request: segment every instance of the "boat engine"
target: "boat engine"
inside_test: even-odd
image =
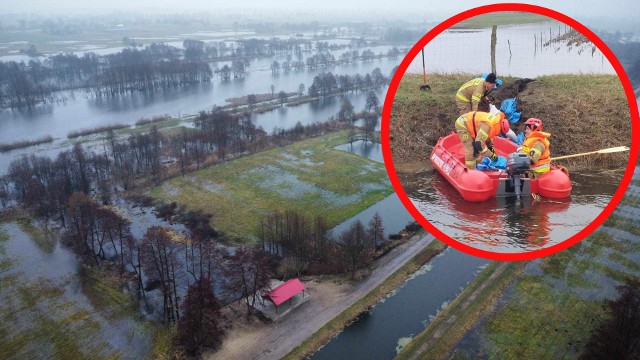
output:
[[[519,198],[521,194],[521,181],[520,176],[530,168],[530,161],[527,155],[523,153],[516,152],[508,155],[507,160],[507,172],[509,176],[511,184],[515,189],[515,195]]]

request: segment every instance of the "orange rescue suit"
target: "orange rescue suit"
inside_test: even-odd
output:
[[[550,158],[550,143],[548,139],[552,134],[540,131],[532,131],[529,135],[523,142],[522,147],[532,161],[535,161],[538,154],[540,154],[536,162],[531,165],[531,170],[538,172],[545,172],[549,170]],[[535,146],[537,142],[542,142],[544,145],[544,150],[540,153],[540,146]]]

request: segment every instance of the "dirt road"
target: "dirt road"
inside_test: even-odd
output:
[[[421,237],[415,237],[399,246],[377,261],[376,267],[370,276],[354,286],[346,284],[339,285],[334,283],[306,283],[310,295],[310,299],[280,319],[270,324],[257,323],[247,324],[242,318],[234,322],[234,326],[226,336],[221,349],[214,353],[205,354],[204,359],[280,359],[344,310],[378,286],[389,276],[401,267],[435,239],[431,234]]]

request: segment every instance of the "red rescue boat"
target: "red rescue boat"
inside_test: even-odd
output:
[[[512,196],[518,193],[525,196],[535,194],[549,198],[564,198],[570,195],[572,187],[571,182],[567,174],[559,169],[552,166],[551,170],[536,179],[513,177],[505,170],[482,171],[473,169],[467,169],[464,164],[464,149],[457,134],[452,132],[449,136],[439,139],[431,154],[430,159],[434,166],[463,197],[466,201],[481,202],[495,196]],[[506,139],[497,137],[493,141],[495,150],[498,155],[506,157],[517,150],[517,145]],[[519,181],[519,189],[515,188]]]

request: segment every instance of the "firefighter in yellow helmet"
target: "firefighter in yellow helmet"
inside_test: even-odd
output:
[[[542,131],[542,120],[535,118],[529,118],[525,123],[525,139],[520,150],[528,156],[532,165],[531,165],[528,177],[535,178],[549,171],[550,169],[550,143],[548,139],[551,135],[551,134]]]
[[[488,102],[486,97],[494,88],[498,82],[495,73],[490,73],[484,78],[476,78],[469,81],[462,85],[458,90],[456,96],[456,104],[461,115],[471,111],[477,111],[479,103],[482,101]]]
[[[487,112],[473,111],[461,115],[455,122],[455,129],[463,145],[465,153],[465,166],[470,169],[476,169],[476,162],[480,160],[484,155],[494,161],[498,158],[493,149],[491,139],[500,134],[505,134],[509,132],[510,128],[509,123],[501,111],[496,115]]]

